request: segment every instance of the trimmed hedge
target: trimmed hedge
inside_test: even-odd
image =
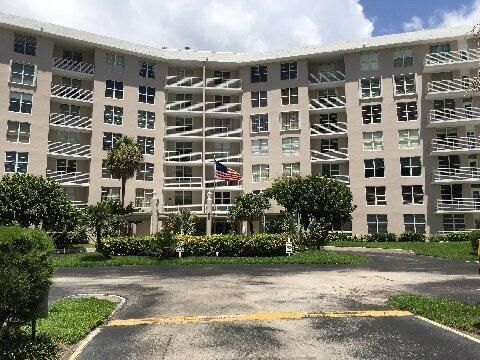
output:
[[[107,257],[116,255],[123,256],[134,255],[153,256],[159,258],[166,258],[172,256],[174,253],[176,242],[173,235],[170,231],[161,231],[155,235],[138,237],[140,236],[125,236],[109,237],[102,239],[102,249],[96,249]]]
[[[330,241],[345,241],[368,242],[456,242],[471,241],[470,232],[454,232],[441,235],[438,234],[427,237],[426,235],[409,232],[406,232],[399,235],[392,233],[385,233],[361,235],[354,235],[347,233],[333,233],[329,234],[328,239]]]

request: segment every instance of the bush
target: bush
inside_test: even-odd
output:
[[[329,233],[328,237],[328,241],[330,242],[341,241],[361,241],[360,239],[350,233],[338,232],[334,232],[336,233]]]
[[[369,234],[367,238],[367,241],[370,242],[395,242],[397,241],[397,237],[396,234],[392,233],[379,233],[375,234]]]
[[[173,255],[176,242],[174,240],[172,233],[168,230],[163,230],[155,235],[143,236],[126,236],[108,237],[103,239],[101,249],[96,249],[107,257],[118,255],[119,256],[139,255],[144,256],[153,256],[159,258],[165,258]]]
[[[409,232],[405,232],[398,236],[398,241],[401,242],[424,242],[426,241],[426,237],[424,234]]]
[[[53,267],[49,258],[50,254],[53,250],[53,241],[43,230],[4,226],[0,228],[0,323],[9,328],[18,327],[36,318],[37,314],[37,305],[47,292],[51,284],[51,278],[53,274]]]
[[[15,360],[19,359],[26,360],[53,360],[58,358],[57,353],[59,349],[55,342],[46,336],[38,333],[34,341],[31,336],[25,332],[20,330],[14,331],[10,331],[0,330],[0,359],[5,360]]]
[[[454,232],[448,233],[443,237],[445,237],[445,241],[452,242],[457,242],[470,241],[470,232],[462,231],[458,231],[460,232]]]
[[[469,236],[473,252],[476,253],[478,252],[479,243],[480,235],[480,230],[474,230],[469,233]]]

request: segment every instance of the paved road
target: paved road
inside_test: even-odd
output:
[[[116,319],[138,319],[152,317],[199,315],[225,315],[291,311],[321,312],[331,310],[358,310],[387,309],[385,302],[391,294],[406,291],[431,294],[480,303],[480,283],[478,273],[478,264],[397,253],[382,253],[367,251],[371,259],[367,264],[347,266],[294,265],[274,266],[257,265],[241,266],[232,265],[186,266],[105,267],[59,270],[51,294],[51,300],[78,293],[109,293],[125,297],[128,301],[116,315]],[[335,359],[477,359],[480,351],[480,344],[443,330],[414,317],[390,317],[380,318],[346,317],[291,320],[264,320],[215,323],[164,324],[104,327],[82,353],[80,359]]]

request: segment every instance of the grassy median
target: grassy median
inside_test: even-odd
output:
[[[453,328],[478,334],[480,334],[480,305],[453,300],[435,297],[412,294],[400,294],[394,296],[389,299],[388,303],[396,309],[409,311],[414,314],[421,316]]]
[[[219,257],[197,256],[159,260],[152,257],[140,256],[114,256],[110,258],[106,258],[102,255],[98,253],[76,254],[57,255],[53,257],[53,262],[56,267],[82,267],[105,266],[142,265],[191,265],[214,264],[358,264],[366,262],[368,259],[363,256],[323,250],[310,250],[289,256],[253,257]]]

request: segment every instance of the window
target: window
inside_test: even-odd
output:
[[[300,163],[298,162],[294,163],[286,163],[282,164],[282,171],[284,175],[291,176],[300,175]]]
[[[418,118],[417,106],[417,102],[413,101],[415,102],[404,102],[398,103],[396,104],[397,108],[397,120],[400,121],[408,121],[417,120]]]
[[[299,112],[297,111],[293,111],[289,112],[283,112],[280,114],[281,120],[281,130],[284,131],[295,130],[299,130]]]
[[[451,185],[441,185],[440,191],[441,193],[441,199],[444,200],[448,200],[459,199],[463,197],[463,188],[462,184],[453,184]]]
[[[102,161],[102,178],[107,179],[119,179],[115,177],[111,174],[111,173],[107,165],[107,161],[108,160],[104,159]]]
[[[403,205],[422,204],[424,203],[424,199],[423,186],[421,185],[402,185],[402,193]]]
[[[430,54],[444,52],[450,52],[450,44],[448,43],[445,44],[435,45],[430,46]]]
[[[402,149],[408,149],[419,148],[420,144],[419,129],[404,129],[398,131],[399,137],[399,148]]]
[[[137,120],[138,128],[149,129],[154,129],[155,127],[155,114],[154,112],[139,110],[138,112],[138,116]]]
[[[374,132],[363,132],[363,150],[366,151],[378,151],[383,150],[383,132],[381,131],[378,131]]]
[[[287,63],[282,63],[280,66],[280,76],[281,80],[293,79],[297,79],[297,62],[291,62]]]
[[[452,72],[440,72],[438,73],[432,73],[431,76],[431,80],[433,81],[437,81],[452,80],[453,78]]]
[[[373,159],[365,159],[364,162],[364,170],[365,178],[383,178],[385,175],[385,170],[384,159],[382,158],[377,158]]]
[[[362,106],[362,114],[363,124],[381,123],[382,117],[382,108],[381,104],[376,104],[374,105],[370,105]]]
[[[139,93],[138,100],[139,98],[139,102],[143,103],[154,104],[155,102],[155,88],[146,86],[140,85],[138,89]]]
[[[393,57],[394,63],[394,67],[402,67],[413,66],[414,61],[413,58],[413,49],[411,48],[400,48],[402,49],[398,49],[394,50]]]
[[[176,153],[180,155],[183,154],[188,154],[192,153],[193,149],[192,142],[180,142],[180,141],[175,143],[175,149]]]
[[[404,157],[400,158],[401,172],[401,176],[420,176],[421,174],[421,158],[418,156],[414,157]]]
[[[326,164],[322,164],[321,171],[321,175],[325,177],[332,178],[336,176],[340,175],[340,165],[338,164],[324,163]]]
[[[155,138],[151,137],[138,136],[137,139],[137,143],[143,155],[154,155],[155,142]]]
[[[443,169],[448,168],[460,168],[460,156],[458,155],[450,155],[448,156],[439,156],[438,159],[438,167]]]
[[[153,181],[154,171],[154,164],[152,163],[145,162],[141,164],[140,165],[140,166],[136,173],[136,180],[151,181]]]
[[[106,80],[106,82],[105,97],[119,99],[123,99],[124,93],[124,89],[123,82],[119,81],[110,80]]]
[[[150,60],[143,59],[139,61],[139,76],[146,78],[149,78],[154,79],[155,77],[155,62],[154,62]]]
[[[337,114],[335,113],[330,113],[328,114],[320,114],[319,117],[320,122],[319,125],[311,123],[311,129],[314,129],[316,133],[317,132],[324,134],[330,134],[333,132],[338,132],[339,128],[337,118]]]
[[[79,144],[79,133],[75,131],[57,131],[56,136],[56,140],[63,143],[74,144]]]
[[[120,198],[120,187],[102,187],[101,190],[101,201],[112,200],[110,199],[115,199],[119,200]]]
[[[124,71],[125,63],[124,56],[116,53],[107,52],[106,55],[106,67],[108,71],[122,72]]]
[[[25,122],[13,121],[7,121],[7,141],[11,142],[22,143],[29,143],[30,133],[30,127],[31,129],[30,123]]]
[[[59,110],[60,114],[72,116],[79,116],[80,114],[80,107],[78,106],[67,104],[60,104]]]
[[[37,44],[36,37],[23,35],[21,34],[15,34],[14,43],[14,52],[27,55],[35,56],[36,54],[36,48]]]
[[[394,76],[395,88],[395,95],[415,94],[416,92],[415,79],[415,74],[401,74],[403,75],[398,75]]]
[[[175,191],[174,196],[174,204],[177,205],[191,205],[193,204],[193,200],[192,191]]]
[[[385,186],[367,186],[366,189],[366,204],[369,205],[386,205],[386,190]]]
[[[24,64],[13,62],[11,65],[11,82],[17,84],[33,86],[35,83],[35,77],[36,67],[33,65]]]
[[[122,137],[122,134],[118,133],[106,132],[104,132],[103,137],[103,150],[109,150],[113,148],[116,144]]]
[[[153,197],[153,194],[154,190],[150,189],[136,188],[135,191],[135,206],[138,207],[150,207],[151,201]]]
[[[64,49],[62,58],[67,60],[71,60],[77,62],[82,62],[82,53],[71,50]]]
[[[77,160],[63,159],[57,159],[56,162],[56,171],[62,173],[73,173],[77,172]]]
[[[360,54],[360,70],[363,71],[378,70],[379,68],[379,53],[377,52],[366,52],[368,53],[364,53]]]
[[[254,183],[258,183],[265,182],[269,181],[269,165],[265,164],[258,164],[256,165],[252,165],[252,182]]]
[[[386,214],[368,214],[367,216],[367,220],[368,234],[383,233],[387,233],[388,231],[388,219]]]
[[[255,140],[252,140],[251,143],[252,155],[255,156],[264,156],[268,155],[269,150],[268,149],[268,139],[259,139]]]
[[[5,154],[5,165],[4,163],[6,173],[11,172],[26,173],[28,169],[28,158],[29,154],[27,152],[23,152],[7,151]]]
[[[281,101],[282,105],[297,104],[298,104],[298,87],[293,87],[295,88],[287,88],[281,89]]]
[[[267,66],[265,65],[257,65],[259,66],[255,66],[251,67],[251,82],[254,83],[267,82]]]
[[[257,91],[251,92],[251,104],[252,108],[261,107],[266,107],[267,105],[267,91],[266,91],[262,90],[264,91]]]
[[[268,122],[268,114],[257,114],[255,115],[251,115],[250,119],[251,121],[251,131],[252,133],[261,132],[267,132],[269,131]]]
[[[218,85],[226,82],[230,80],[231,78],[231,73],[228,71],[223,71],[217,70],[216,72],[215,70],[213,74],[214,78],[214,84]]]
[[[283,155],[299,155],[299,150],[300,146],[298,137],[285,137],[287,138],[282,138],[282,151]]]
[[[365,78],[360,80],[361,92],[361,98],[365,99],[366,98],[380,97],[381,95],[381,84],[380,77],[373,77],[371,78]]]
[[[320,145],[320,149],[321,153],[327,153],[331,151],[339,151],[338,140],[337,138],[333,138],[331,139],[321,139]]]
[[[231,193],[227,191],[216,191],[214,194],[214,203],[217,205],[227,204],[231,204]]]
[[[122,125],[123,123],[123,108],[121,107],[106,105],[104,108],[104,123],[109,124],[118,125]]]
[[[61,85],[64,86],[73,88],[80,89],[82,84],[82,81],[78,79],[74,79],[69,77],[62,77],[61,80]]]
[[[189,178],[193,177],[193,168],[190,166],[176,166],[175,169],[175,176],[178,177]]]
[[[465,230],[466,226],[465,225],[465,219],[464,214],[444,214],[443,217],[443,230],[448,232]]]
[[[425,234],[426,221],[425,220],[425,214],[405,214],[403,215],[404,219],[404,222],[405,232],[410,232],[414,233]]]
[[[19,92],[10,92],[9,109],[9,111],[16,112],[32,114],[32,94],[30,94]]]

